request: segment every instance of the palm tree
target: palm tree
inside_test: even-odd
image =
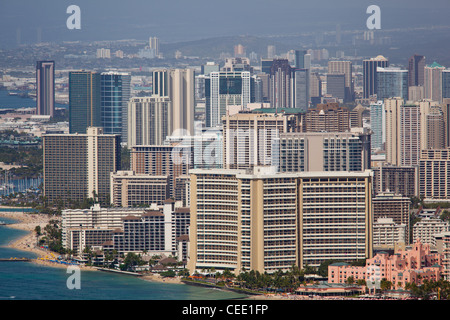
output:
[[[383,278],[380,283],[380,287],[381,291],[383,291],[390,290],[392,286],[392,282],[387,280],[386,278]]]
[[[355,283],[354,277],[352,276],[351,276],[347,278],[346,283],[351,285]]]

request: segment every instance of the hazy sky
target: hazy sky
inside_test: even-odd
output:
[[[313,0],[306,1],[298,0],[165,0],[70,0],[0,0],[0,46],[16,44],[19,34],[22,43],[36,42],[39,29],[42,41],[54,41],[136,39],[145,39],[151,36],[158,36],[162,42],[171,42],[221,36],[249,34],[249,35],[296,34],[303,32],[333,30],[339,23],[342,30],[361,29],[366,28],[366,21],[369,16],[366,12],[368,6],[374,4],[381,8],[381,29],[416,27],[434,24],[449,25],[450,0],[430,0],[426,1],[408,0]],[[66,12],[67,7],[74,4],[81,8],[81,30],[67,30],[66,21],[69,16]]]

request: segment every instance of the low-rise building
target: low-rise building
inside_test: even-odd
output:
[[[352,266],[347,263],[337,263],[331,264],[328,268],[328,283],[347,283],[350,276],[355,281],[361,279],[366,281],[367,284],[372,283],[378,283],[378,289],[380,281],[384,279],[392,283],[392,289],[404,288],[407,283],[423,284],[424,280],[432,280],[437,281],[441,278],[441,274],[443,262],[443,255],[438,253],[432,253],[430,245],[421,243],[419,239],[411,248],[405,250],[399,249],[392,256],[385,252],[380,252],[370,259],[366,259],[366,265],[362,267]]]

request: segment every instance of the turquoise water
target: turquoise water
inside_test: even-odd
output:
[[[28,262],[0,262],[0,300],[222,300],[246,298],[242,295],[226,291],[192,286],[188,285],[170,284],[146,281],[132,276],[114,274],[97,271],[81,271],[80,281],[81,289],[68,289],[66,283],[70,275],[65,268],[51,268]],[[35,254],[4,247],[11,241],[26,234],[25,231],[13,229],[6,226],[0,226],[0,258],[19,257],[35,258]],[[7,222],[12,221],[4,218],[0,220]]]

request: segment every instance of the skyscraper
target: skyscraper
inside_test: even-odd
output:
[[[156,37],[150,37],[149,40],[149,48],[153,50],[154,50],[155,57],[159,55],[159,39]]]
[[[169,134],[172,135],[176,133],[181,134],[183,130],[192,135],[194,134],[194,119],[195,97],[195,78],[194,69],[174,69],[169,71],[169,96],[171,103],[171,107],[169,110],[169,118],[170,122],[169,127]]]
[[[89,71],[73,71],[69,73],[69,133],[86,133],[87,127],[101,127],[101,77],[100,73]]]
[[[384,149],[383,145],[385,132],[385,128],[383,119],[384,109],[384,103],[381,101],[377,101],[377,103],[370,104],[370,124],[372,132],[371,143],[371,148],[374,150],[379,150]]]
[[[392,218],[394,223],[399,224],[403,224],[407,226],[407,230],[409,230],[410,224],[410,211],[411,199],[405,195],[397,194],[390,192],[383,192],[378,194],[373,199],[373,216],[374,222],[380,218]],[[409,244],[409,232],[407,232],[405,236],[406,240],[405,244]]]
[[[450,199],[450,189],[448,181],[448,172],[450,172],[450,148],[444,149],[434,149],[422,150],[421,152],[419,164],[419,193],[427,199],[433,199],[446,200]]]
[[[36,109],[36,115],[49,115],[52,117],[54,116],[55,106],[55,61],[38,61],[36,67],[36,100],[37,104]]]
[[[366,99],[375,94],[377,94],[377,68],[380,67],[385,68],[389,66],[389,60],[384,57],[380,55],[374,58],[368,59],[363,60],[363,97]]]
[[[328,74],[334,74],[336,73],[345,75],[345,91],[344,100],[345,102],[352,101],[353,99],[353,90],[354,92],[353,83],[353,78],[352,73],[353,69],[351,61],[330,60],[328,63]]]
[[[307,111],[309,107],[310,97],[310,73],[309,69],[294,69],[294,79],[293,86],[294,98],[294,102],[293,107],[303,110],[303,111]]]
[[[395,166],[400,166],[400,139],[399,141],[400,133],[400,109],[404,102],[404,100],[398,97],[396,98],[389,98],[384,101],[385,118],[386,142],[385,146],[386,154],[386,162]]]
[[[342,132],[349,131],[350,127],[350,122],[349,118],[350,114],[348,108],[339,106],[339,103],[329,103],[327,104],[319,104],[314,108],[310,108],[306,113],[304,117],[303,124],[303,132]]]
[[[307,54],[307,50],[295,50],[295,68],[304,69],[309,69],[310,67],[307,63],[307,61],[305,65],[305,57]]]
[[[273,45],[268,45],[267,50],[267,58],[270,59],[271,59],[275,58],[276,54],[276,47]]]
[[[425,133],[426,141],[426,149],[445,149],[445,129],[444,116],[441,108],[438,104],[434,106],[430,107],[430,112],[426,116],[426,135]]]
[[[416,54],[415,54],[409,59],[408,64],[408,86],[423,86],[424,84],[424,74],[425,60],[425,56]]]
[[[238,169],[253,168],[254,166],[267,165],[277,166],[279,161],[278,150],[279,152],[278,143],[279,133],[288,132],[288,121],[290,116],[282,114],[252,113],[239,113],[234,115],[228,115],[223,117],[223,129],[224,167],[228,169]]]
[[[442,99],[450,98],[450,69],[444,69],[446,70],[442,70]]]
[[[284,133],[280,132],[279,153],[280,160],[279,161],[280,172],[324,171],[364,171],[371,167],[370,158],[371,151],[370,144],[370,134],[367,130],[352,130],[352,132],[309,132],[305,133],[301,132],[292,132]]]
[[[118,134],[122,136],[122,141],[127,143],[127,131],[128,123],[127,118],[128,114],[127,110],[130,97],[130,87],[131,77],[129,73],[109,72],[105,72],[101,74],[101,96],[102,118],[102,124],[105,134]]]
[[[214,268],[218,270],[228,269],[237,274],[244,269],[270,273],[280,270],[287,270],[296,264],[300,269],[307,265],[317,267],[323,262],[329,259],[352,261],[372,257],[372,203],[371,198],[372,184],[370,171],[360,172],[326,172],[275,173],[271,167],[255,167],[253,171],[220,169],[216,170],[205,170],[195,169],[190,172],[191,176],[190,258],[188,266],[191,273],[197,270]]]
[[[341,102],[341,103],[345,101],[346,95],[345,78],[345,74],[343,73],[328,73],[326,77],[327,85],[327,94],[328,94],[337,99]]]
[[[131,170],[138,174],[145,174],[155,176],[168,176],[169,191],[169,195],[173,200],[175,197],[175,181],[178,177],[183,176],[188,174],[188,170],[192,168],[193,158],[192,160],[193,153],[190,146],[164,145],[144,145],[140,146],[132,146],[130,150],[131,164]],[[175,159],[176,155],[180,158]]]
[[[283,108],[292,108],[293,104],[292,84],[293,76],[293,69],[290,65],[287,59],[274,59],[271,69],[270,84],[270,99],[272,108],[280,109]]]
[[[88,198],[98,199],[102,203],[109,204],[110,186],[110,173],[120,170],[121,161],[120,136],[103,134],[102,128],[89,127],[86,133],[66,134],[49,134],[43,136],[43,166],[44,174],[43,191],[44,195],[49,202],[62,201],[82,201]]]
[[[247,108],[247,104],[251,102],[251,83],[252,79],[249,72],[229,72],[222,71],[218,72],[211,72],[210,77],[205,79],[206,113],[206,127],[211,127],[220,126],[222,123],[222,117],[226,115],[227,107],[231,105],[239,105],[243,108]]]
[[[377,67],[377,99],[383,101],[387,98],[400,97],[405,100],[409,99],[408,98],[408,71],[395,68],[387,68]]]
[[[442,83],[443,85],[442,78],[442,72],[446,68],[442,66],[435,62],[430,65],[425,66],[424,71],[424,98],[434,100],[432,101],[442,102],[442,88],[443,90]]]
[[[400,109],[400,150],[401,158],[400,165],[405,166],[413,166],[418,165],[419,161],[421,146],[421,123],[420,119],[421,115],[420,110],[420,106],[416,104],[403,104]]]
[[[128,104],[128,139],[127,143],[129,148],[138,145],[162,145],[169,133],[169,110],[171,107],[171,102],[168,96],[157,96],[153,95],[149,97],[135,97],[131,98]]]

